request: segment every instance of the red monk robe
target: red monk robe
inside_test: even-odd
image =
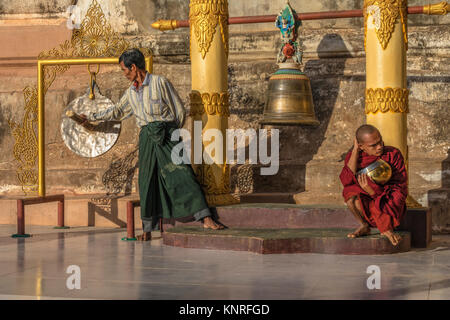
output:
[[[385,146],[381,156],[370,156],[363,151],[359,151],[357,167],[357,172],[380,158],[389,163],[392,169],[392,175],[390,180],[384,185],[379,185],[367,178],[369,184],[375,192],[372,197],[360,187],[356,177],[347,165],[351,155],[351,150],[347,155],[345,159],[345,164],[340,175],[340,179],[344,187],[343,196],[346,202],[353,196],[357,196],[361,203],[362,212],[363,216],[370,226],[378,228],[381,233],[393,229],[399,225],[406,212],[407,182],[407,175],[403,157],[400,151],[393,147]]]

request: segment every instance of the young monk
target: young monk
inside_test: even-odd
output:
[[[351,238],[363,236],[370,234],[370,227],[377,227],[381,234],[387,237],[394,246],[398,245],[402,238],[393,232],[394,228],[398,226],[406,212],[407,182],[407,175],[403,157],[400,151],[393,147],[384,145],[380,132],[373,125],[363,125],[357,129],[353,149],[346,155],[344,167],[340,175],[340,179],[344,187],[343,196],[347,205],[361,226],[347,236]],[[358,171],[366,167],[380,158],[387,162],[391,166],[392,175],[389,181],[383,185],[379,185],[370,179],[366,174],[356,175]]]

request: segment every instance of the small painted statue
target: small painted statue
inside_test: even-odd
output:
[[[297,19],[297,14],[293,8],[290,5],[289,1],[287,1],[286,7],[280,11],[275,23],[276,27],[280,29],[283,44],[278,54],[277,58],[277,62],[280,63],[284,62],[291,57],[297,64],[302,64],[302,57],[303,53],[301,49],[301,43],[299,38],[298,40],[298,29],[301,25],[301,20]]]

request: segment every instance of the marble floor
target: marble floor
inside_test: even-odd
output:
[[[435,235],[429,249],[415,249],[410,252],[392,255],[362,256],[318,254],[292,254],[260,255],[255,253],[178,248],[163,245],[160,237],[145,243],[121,241],[126,234],[126,229],[74,228],[67,230],[55,230],[50,227],[27,226],[27,232],[34,236],[26,239],[14,239],[9,236],[16,231],[14,225],[0,225],[0,299],[222,299],[280,299],[284,300],[311,299],[450,299],[450,235]],[[380,289],[368,289],[367,281],[371,274],[367,273],[367,268],[372,265],[378,266],[380,270]],[[69,289],[74,282],[75,273],[66,273],[70,265],[79,267],[79,288]]]

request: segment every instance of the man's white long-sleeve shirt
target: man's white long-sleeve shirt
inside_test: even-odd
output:
[[[168,122],[175,121],[180,128],[183,126],[186,115],[186,110],[178,94],[169,80],[162,76],[151,74],[147,72],[144,80],[139,89],[136,89],[136,83],[130,86],[117,104],[103,111],[89,114],[89,119],[93,121],[100,120],[106,120],[110,121],[117,120],[124,120],[133,115],[135,116],[137,125],[141,128],[151,122],[158,121],[163,121]]]

